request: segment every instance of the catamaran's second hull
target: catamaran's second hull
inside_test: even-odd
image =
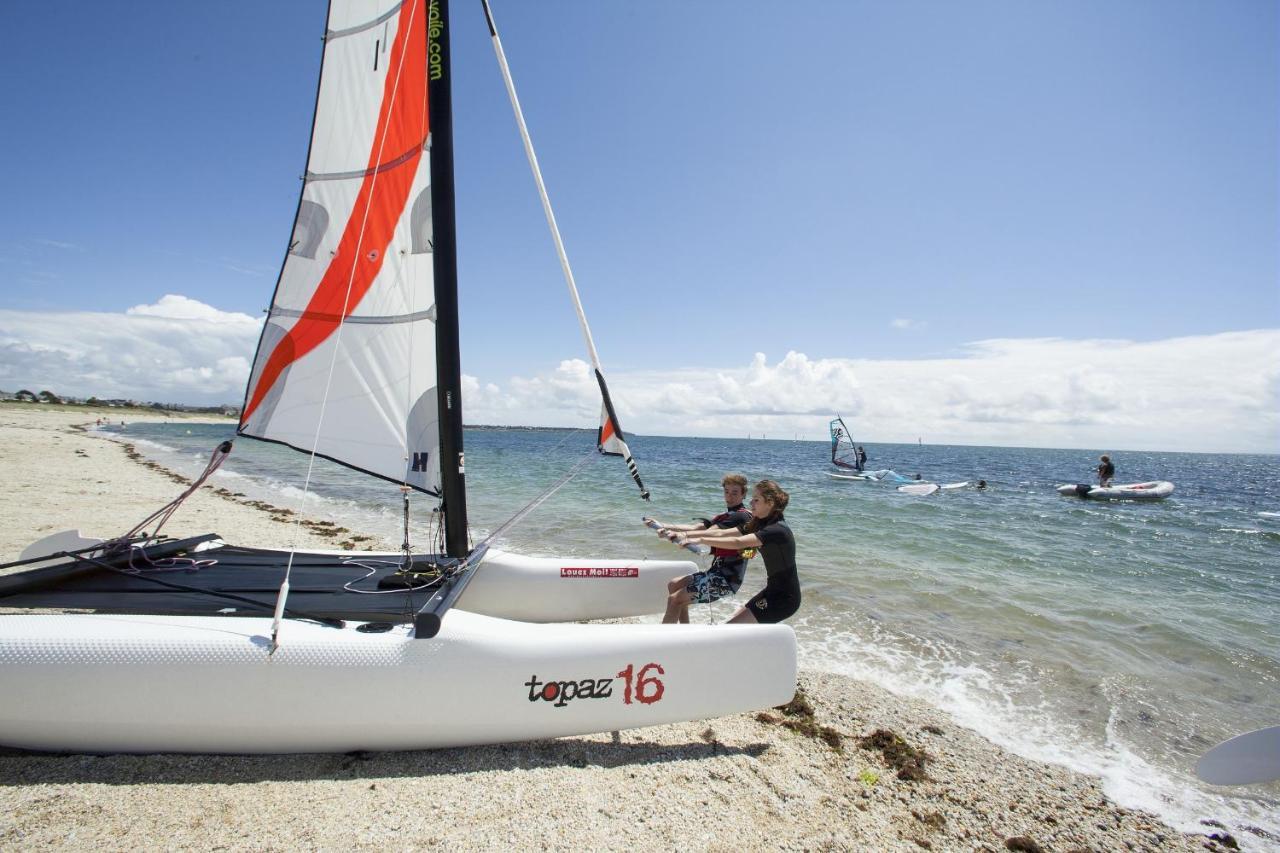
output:
[[[92,554],[93,560],[56,558],[0,581],[0,607],[185,615],[211,615],[232,610],[256,616],[273,612],[286,565],[292,565],[292,589],[288,604],[300,615],[354,620],[405,621],[430,597],[433,588],[424,586],[396,594],[378,582],[397,572],[405,560],[401,553],[300,550],[291,555],[289,551],[232,546],[213,535],[106,558]],[[538,623],[580,621],[639,616],[664,612],[670,580],[696,572],[699,566],[688,560],[614,559],[527,556],[491,549],[484,555],[456,606],[487,616]],[[68,530],[32,544],[22,553],[24,559],[92,546],[100,541]],[[181,588],[159,586],[152,578]],[[180,559],[173,567],[163,560]]]
[[[691,561],[638,559],[632,560],[550,557],[535,557],[489,550],[457,603],[458,608],[500,618],[539,623],[589,620],[638,616],[664,612],[668,595],[668,583],[676,578],[697,572],[699,566]]]
[[[278,753],[440,748],[593,733],[730,714],[781,704],[793,698],[796,674],[795,636],[788,626],[531,625],[454,610],[446,615],[441,632],[432,639],[415,640],[405,625],[378,634],[302,621],[285,621],[276,653],[270,653],[270,619],[253,617],[136,616],[91,614],[30,614],[0,617],[0,745],[41,750],[105,753],[127,752]]]

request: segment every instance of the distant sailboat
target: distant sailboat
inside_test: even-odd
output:
[[[384,554],[287,551],[231,546],[213,534],[181,541],[158,538],[158,528],[177,501],[123,537],[106,542],[67,531],[29,547],[26,571],[0,577],[0,606],[95,612],[0,614],[0,745],[45,750],[107,752],[281,752],[429,748],[584,734],[714,716],[781,704],[795,693],[795,635],[788,626],[532,625],[660,610],[668,580],[693,568],[688,562],[524,557],[471,543],[467,523],[457,313],[449,14],[447,0],[333,0],[330,7],[311,143],[293,234],[254,362],[238,433],[334,461],[384,481],[406,514],[404,551]],[[595,370],[602,400],[597,449],[621,457],[644,492],[603,378],[487,2],[488,27]],[[413,553],[408,542],[409,494],[427,495],[439,503],[438,553]],[[212,457],[206,477],[232,449],[227,441]]]

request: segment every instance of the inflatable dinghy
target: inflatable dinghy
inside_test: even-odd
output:
[[[1166,498],[1174,492],[1174,485],[1167,481],[1151,481],[1146,483],[1125,484],[1102,487],[1085,484],[1065,484],[1057,487],[1058,494],[1065,496],[1072,496],[1097,500],[1160,500]]]

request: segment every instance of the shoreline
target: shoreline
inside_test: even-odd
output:
[[[0,753],[0,844],[9,850],[54,847],[296,847],[450,846],[477,848],[520,845],[603,848],[969,850],[1228,850],[1227,829],[1206,825],[1201,833],[1182,834],[1151,815],[1117,806],[1106,798],[1099,779],[1015,756],[952,721],[944,712],[851,678],[806,670],[799,678],[811,712],[796,701],[782,709],[584,737],[449,750],[339,755],[225,756],[73,756]],[[32,540],[72,525],[96,535],[120,533],[175,497],[187,480],[116,440],[94,435],[76,424],[94,420],[95,412],[17,412],[1,407],[0,436],[8,450],[0,460],[7,524],[0,538],[0,561],[11,560]],[[291,518],[292,513],[208,484],[190,497],[165,529],[170,536],[225,531],[260,544],[330,549],[359,535],[328,522]],[[1269,840],[1235,832],[1242,850],[1261,849]]]

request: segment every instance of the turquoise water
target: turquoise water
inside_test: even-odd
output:
[[[868,444],[869,465],[944,483],[985,478],[991,486],[911,498],[890,486],[829,479],[826,442],[639,437],[630,441],[655,502],[644,505],[620,461],[606,458],[589,467],[498,544],[530,554],[683,557],[639,524],[644,513],[677,521],[719,510],[719,476],[729,470],[778,480],[792,495],[787,515],[797,539],[805,605],[795,619],[803,666],[857,676],[946,709],[955,719],[1018,753],[1103,777],[1109,794],[1122,804],[1151,810],[1183,829],[1209,817],[1227,823],[1247,850],[1276,844],[1240,828],[1250,825],[1280,838],[1280,784],[1216,790],[1193,780],[1195,757],[1223,738],[1280,721],[1280,456],[1117,452],[1118,483],[1167,478],[1177,485],[1173,498],[1154,504],[1088,502],[1055,494],[1059,483],[1086,481],[1102,448],[1096,451]],[[309,495],[301,494],[306,458],[284,448],[241,439],[225,469],[225,486],[399,542],[399,489],[319,460]],[[467,430],[466,440],[469,507],[475,540],[502,523],[592,449],[595,431]],[[141,452],[188,473],[197,470],[230,426],[138,423],[122,430]],[[694,610],[694,621],[727,619],[732,602]],[[763,584],[763,566],[753,560],[740,601]]]

